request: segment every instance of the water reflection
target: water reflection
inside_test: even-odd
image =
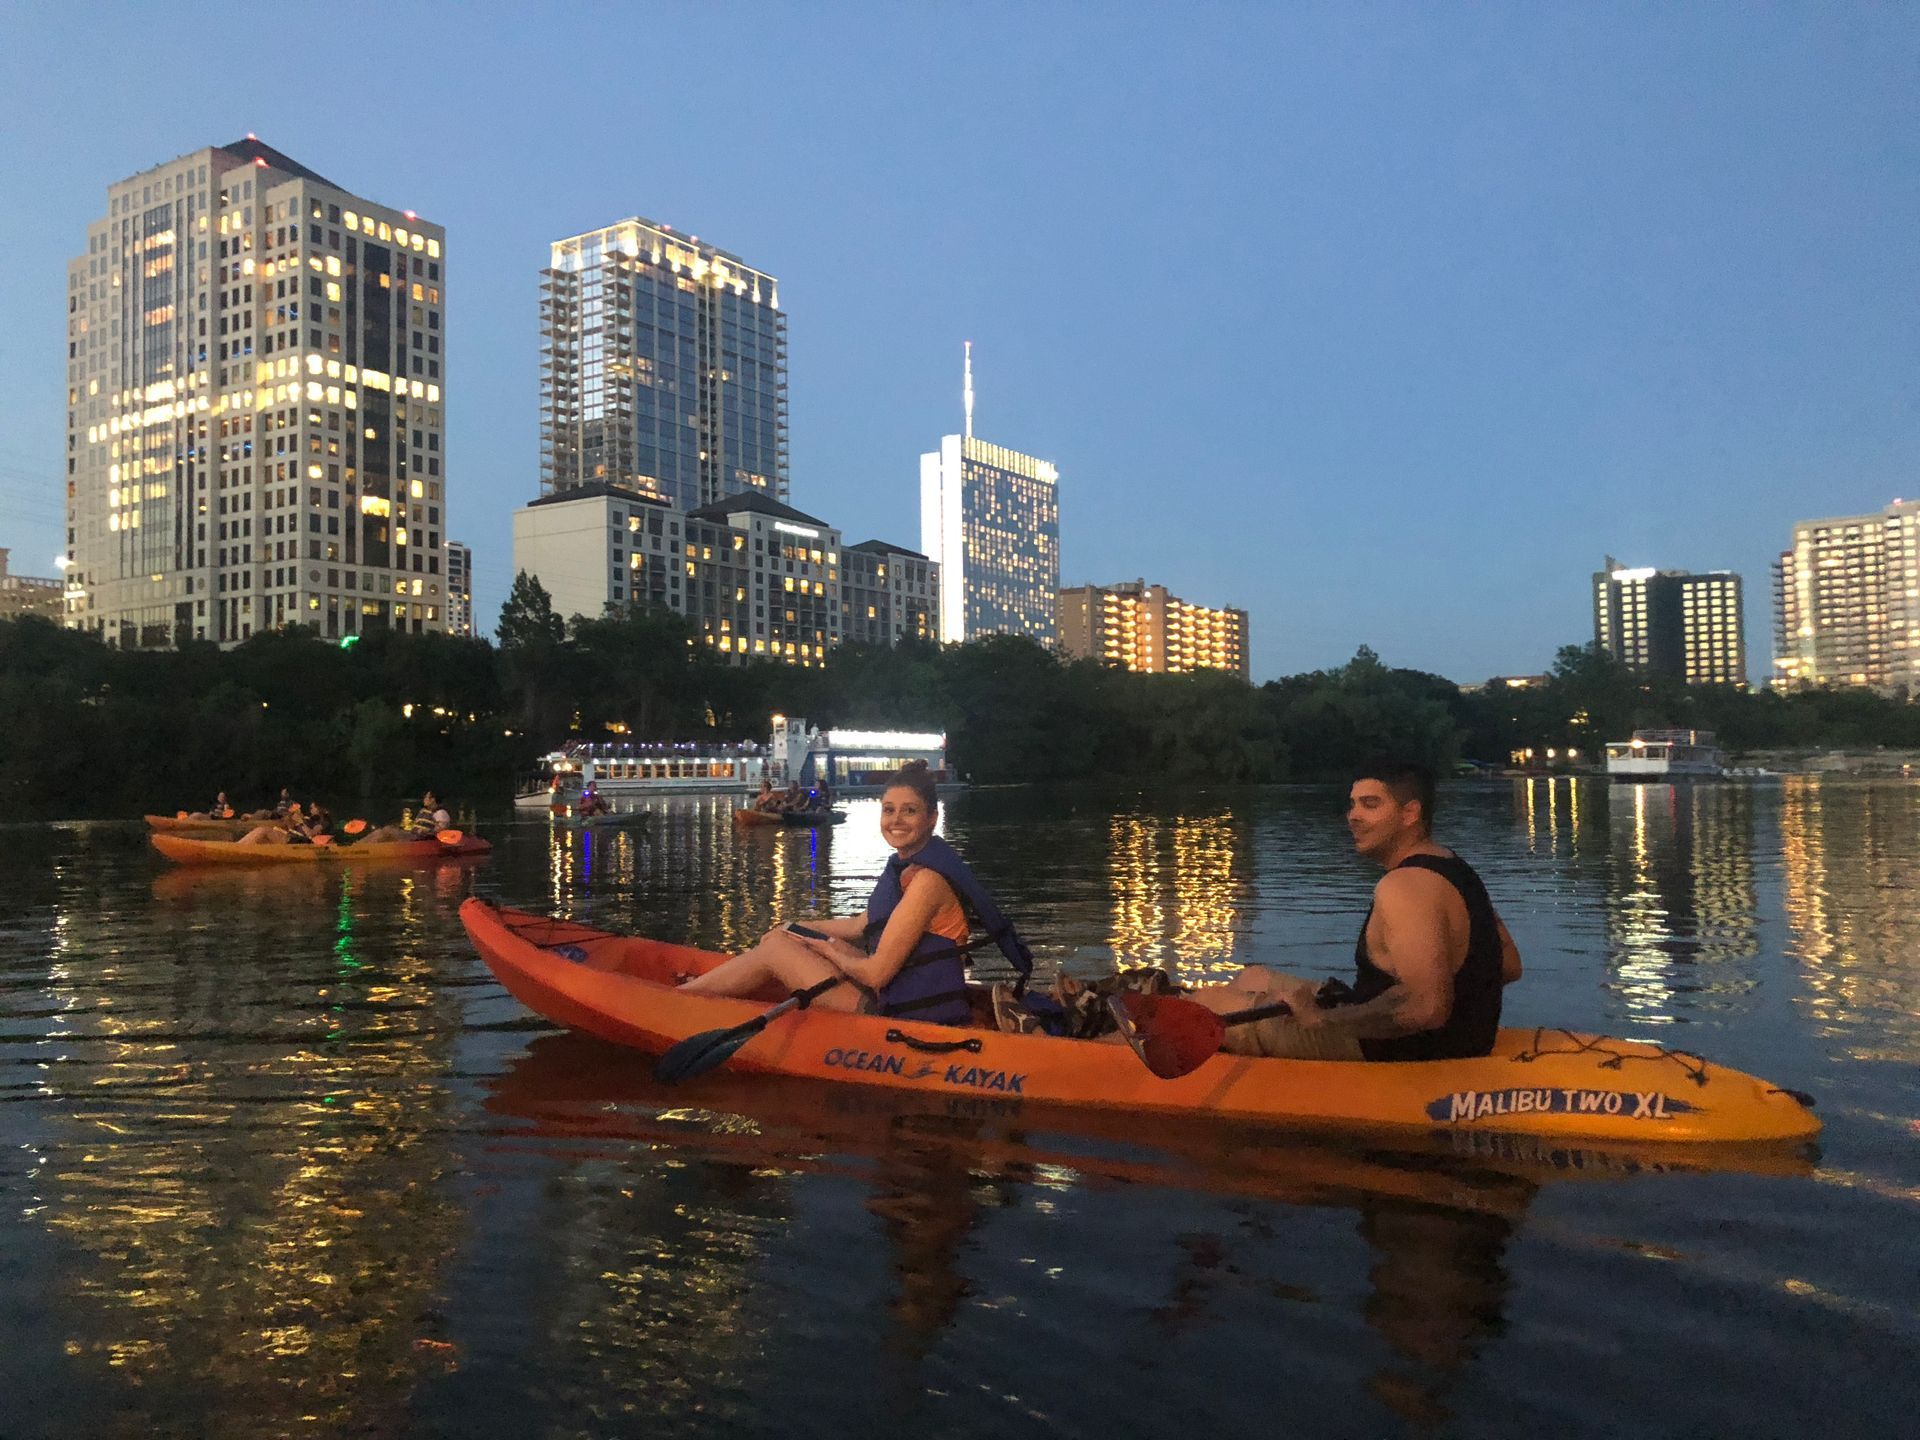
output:
[[[187,1386],[213,1392],[202,1434],[260,1434],[307,1424],[346,1430],[393,1409],[418,1373],[412,1326],[459,1231],[458,1208],[432,1181],[447,1169],[444,1077],[459,1023],[420,941],[440,883],[431,872],[311,874],[301,870],[254,875],[166,877],[154,887],[171,920],[167,963],[155,968],[146,916],[114,906],[66,911],[50,930],[44,986],[55,1015],[39,1046],[40,1096],[60,1119],[49,1129],[35,1212],[67,1249],[64,1350],[75,1365],[113,1372],[159,1396]],[[333,912],[333,926],[287,923],[300,910]],[[288,1012],[288,986],[308,990],[311,1008]]]
[[[1609,984],[1633,1020],[1643,1023],[1671,1023],[1751,989],[1758,979],[1747,962],[1759,954],[1752,789],[1731,784],[1618,785],[1607,794],[1610,858],[1605,914],[1612,972]],[[1675,1005],[1677,993],[1690,997],[1685,1007]]]
[[[1854,1058],[1920,1062],[1920,1023],[1887,1029],[1861,1020],[1893,1015],[1920,1016],[1920,955],[1911,937],[1920,894],[1920,859],[1915,852],[1915,837],[1920,834],[1920,789],[1910,784],[1793,776],[1782,780],[1780,835],[1786,917],[1807,993],[1806,1006],[1822,1036],[1844,1041]]]
[[[1240,929],[1240,914],[1249,890],[1245,824],[1228,811],[1167,817],[1135,813],[1115,814],[1108,825],[1112,907],[1110,947],[1123,963],[1167,965],[1187,984],[1222,978],[1238,968],[1234,957]]]
[[[1087,1187],[1148,1186],[1351,1211],[1368,1254],[1357,1312],[1382,1342],[1366,1386],[1382,1404],[1414,1425],[1438,1425],[1451,1414],[1451,1392],[1488,1337],[1499,1331],[1512,1286],[1506,1249],[1542,1185],[1619,1180],[1663,1167],[1643,1154],[1575,1151],[1508,1135],[1481,1154],[1456,1155],[1413,1138],[1406,1148],[1263,1132],[1258,1145],[1239,1127],[1106,1116],[718,1072],[678,1087],[659,1087],[633,1054],[575,1035],[539,1037],[486,1090],[501,1147],[534,1148],[564,1170],[604,1167],[663,1153],[716,1166],[703,1182],[675,1170],[673,1219],[655,1223],[663,1201],[635,1196],[656,1274],[651,1307],[612,1313],[602,1297],[583,1292],[544,1322],[557,1334],[579,1325],[639,1362],[668,1330],[701,1327],[692,1308],[718,1304],[729,1318],[777,1309],[804,1334],[820,1323],[811,1298],[750,1299],[745,1292],[779,1284],[767,1270],[753,1272],[713,1254],[702,1237],[738,1229],[744,1211],[772,1254],[792,1247],[768,1231],[781,1176],[853,1175],[886,1249],[884,1344],[922,1356],[959,1322],[961,1308],[984,1289],[987,1252],[1020,1242],[982,1232],[996,1213],[1025,1210],[1041,1221],[1078,1213]],[[1276,1256],[1301,1254],[1267,1212],[1237,1209],[1238,1225],[1132,1236],[1115,1251],[1142,1284],[1164,1296],[1144,1317],[1164,1334],[1207,1328],[1235,1311],[1246,1275]],[[611,1242],[587,1215],[552,1219],[590,1254]],[[1086,1264],[1086,1247],[1056,1233],[1044,1245],[1056,1267]],[[1751,1156],[1753,1166],[1805,1174],[1805,1157],[1772,1150]],[[1127,1316],[1113,1314],[1104,1344],[1125,1349]],[[1700,1152],[1701,1164],[1747,1163],[1718,1152]],[[1319,1288],[1293,1290],[1295,1300],[1326,1303]],[[835,1241],[843,1255],[863,1243],[842,1233]],[[608,1218],[620,1234],[633,1221]]]

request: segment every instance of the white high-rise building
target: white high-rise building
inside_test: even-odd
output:
[[[1782,552],[1774,564],[1774,683],[1779,686],[1864,686],[1891,693],[1920,694],[1920,502],[1896,500],[1880,513],[1810,520],[1794,525],[1792,549]]]
[[[976,439],[972,433],[973,392],[969,343],[964,392],[965,432],[943,437],[939,449],[921,456],[921,549],[938,567],[940,640],[958,642],[991,633],[1023,634],[1051,648],[1056,641],[1056,599],[1059,577],[1057,470],[1053,463]]]
[[[263,630],[300,623],[334,638],[385,627],[418,632],[446,629],[444,388],[447,378],[444,230],[408,212],[361,198],[253,138],[193,152],[110,186],[107,215],[89,227],[86,251],[69,265],[66,621],[124,647],[167,646],[184,637],[235,643]]]

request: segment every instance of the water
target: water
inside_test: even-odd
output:
[[[1508,1019],[1658,1038],[1816,1094],[1827,1128],[1817,1149],[1759,1173],[1471,1163],[1359,1144],[1108,1122],[1047,1134],[1006,1121],[911,1113],[909,1098],[719,1077],[666,1093],[628,1055],[551,1031],[504,995],[466,945],[454,909],[471,887],[517,904],[726,948],[785,916],[857,907],[884,854],[867,801],[837,831],[734,834],[722,801],[659,801],[646,829],[591,836],[480,816],[500,846],[490,863],[368,873],[203,873],[167,868],[126,825],[0,828],[0,1436],[1060,1434],[1783,1435],[1903,1432],[1920,1400],[1914,1289],[1920,1265],[1919,785],[1793,779],[1684,789],[1519,781],[1446,793],[1441,832],[1480,866],[1526,957]],[[1051,954],[1175,962],[1191,979],[1256,959],[1315,974],[1344,968],[1372,875],[1346,854],[1333,792],[1279,789],[1158,799],[982,790],[953,803],[946,828]]]

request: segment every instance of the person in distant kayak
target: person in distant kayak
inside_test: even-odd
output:
[[[306,843],[311,839],[305,829],[306,819],[298,803],[291,803],[279,819],[259,824],[235,842],[246,845],[282,845],[292,843]]]
[[[1504,986],[1520,978],[1523,966],[1516,945],[1471,865],[1432,839],[1436,781],[1424,766],[1388,759],[1365,767],[1351,785],[1347,816],[1355,851],[1385,868],[1356,946],[1354,982],[1338,1003],[1323,1009],[1317,1001],[1323,987],[1258,966],[1246,968],[1227,985],[1194,989],[1184,996],[1222,1014],[1284,1001],[1294,1014],[1227,1027],[1224,1049],[1236,1054],[1309,1058],[1399,1061],[1470,1057],[1490,1054],[1498,1031]]]
[[[224,791],[220,791],[214,803],[206,811],[196,812],[186,817],[193,820],[216,819],[232,819],[235,813],[228,801]]]
[[[271,817],[276,820],[284,819],[294,805],[288,788],[283,787],[276,802],[271,811]]]
[[[432,835],[451,826],[450,813],[439,803],[433,791],[429,790],[423,796],[412,822],[412,829],[418,834]]]
[[[959,1025],[971,1021],[966,982],[966,956],[971,948],[967,907],[977,915],[990,936],[1023,971],[1032,968],[1028,949],[957,852],[935,833],[939,802],[925,761],[912,761],[891,778],[881,799],[881,835],[894,850],[862,916],[807,921],[770,930],[756,946],[683,983],[683,993],[747,997],[776,989],[784,994],[834,979],[846,979],[811,1002],[824,1008]]]
[[[771,779],[763,775],[760,787],[751,805],[752,809],[764,812],[772,812],[778,809],[778,793],[774,790]]]
[[[599,793],[594,783],[588,781],[575,805],[576,816],[587,817],[610,813],[611,807]]]

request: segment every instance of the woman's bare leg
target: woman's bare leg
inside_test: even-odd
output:
[[[688,993],[724,996],[749,996],[772,983],[790,991],[802,990],[843,973],[809,943],[784,931],[774,930],[752,948],[687,981],[680,989]],[[812,1002],[824,1008],[850,1011],[858,1009],[863,997],[859,988],[851,984],[834,987]]]

